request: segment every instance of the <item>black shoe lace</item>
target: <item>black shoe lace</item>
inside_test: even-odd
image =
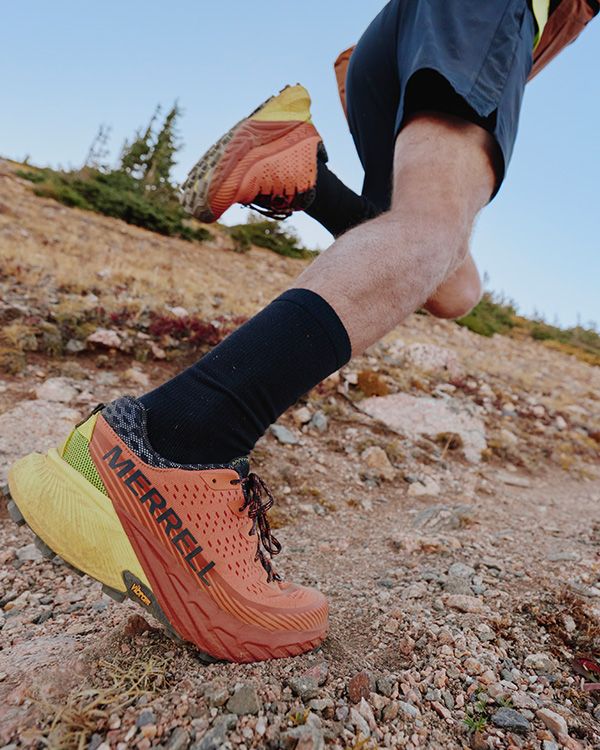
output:
[[[248,508],[248,516],[252,521],[252,527],[249,534],[258,536],[257,543],[257,551],[254,559],[261,562],[268,576],[268,583],[281,580],[280,576],[275,572],[270,559],[279,554],[282,548],[281,544],[272,533],[267,515],[274,503],[274,497],[264,481],[254,473],[249,473],[246,477],[232,481],[232,484],[241,484],[245,499],[244,503],[240,509],[240,513]],[[266,496],[266,501],[262,501]]]
[[[246,206],[263,215],[274,220],[282,221],[290,217],[293,212],[306,210],[314,200],[316,193],[314,188],[304,192],[297,192],[292,196],[269,194],[260,194],[250,203]]]

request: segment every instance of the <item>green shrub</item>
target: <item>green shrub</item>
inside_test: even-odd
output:
[[[502,302],[496,301],[491,294],[486,292],[478,305],[467,315],[456,321],[459,325],[464,326],[476,333],[485,336],[490,337],[495,333],[506,333],[512,329],[516,324],[515,318],[516,312],[513,305]]]
[[[248,223],[233,226],[228,228],[229,235],[234,241],[237,252],[246,252],[253,245],[265,248],[284,256],[294,258],[303,259],[315,257],[318,253],[307,249],[301,246],[299,238],[292,232],[282,228],[281,223],[277,221],[257,219],[251,216]]]
[[[491,336],[495,333],[529,338],[541,342],[550,348],[575,356],[579,359],[593,365],[600,365],[600,335],[592,324],[588,329],[581,326],[569,328],[561,328],[538,319],[532,320],[518,315],[513,304],[486,292],[481,301],[468,315],[456,321],[459,325],[463,326],[480,335]]]
[[[86,169],[80,172],[63,173],[47,169],[39,172],[21,172],[20,176],[36,184],[34,192],[38,195],[56,200],[68,206],[94,211],[167,236],[177,236],[190,241],[202,241],[212,238],[210,232],[203,227],[193,227],[186,223],[186,215],[172,194],[167,191],[151,190],[141,181],[120,171],[104,172],[93,169]]]
[[[46,170],[32,171],[18,170],[14,173],[20,178],[25,179],[35,184],[40,183],[46,180],[47,178]]]

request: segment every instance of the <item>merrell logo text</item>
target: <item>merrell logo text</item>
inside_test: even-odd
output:
[[[189,566],[202,581],[205,585],[210,585],[206,575],[216,564],[211,561],[200,570],[193,560],[204,550],[193,535],[183,523],[176,511],[169,505],[166,499],[143,473],[132,460],[122,457],[122,449],[116,444],[101,458],[145,508],[156,523],[164,532],[174,546],[184,555],[184,559]],[[133,592],[139,596],[139,592]]]

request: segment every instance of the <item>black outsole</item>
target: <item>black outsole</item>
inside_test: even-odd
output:
[[[171,639],[179,644],[194,646],[182,639],[173,627],[155,599],[150,590],[140,581],[128,571],[123,571],[123,578],[127,591],[119,591],[101,582],[102,592],[118,603],[122,603],[128,598],[146,612],[151,614],[164,628],[166,633]],[[34,536],[34,544],[45,559],[50,560],[59,559],[75,574],[81,577],[87,576],[93,580],[97,579],[72,565],[58,555],[32,530],[11,495],[6,493],[8,514],[13,522],[20,527],[26,526]],[[209,655],[195,648],[195,654],[200,661],[205,664],[212,664],[220,661]],[[132,581],[142,588],[143,592],[149,603],[145,604],[140,598],[130,591],[130,585]]]

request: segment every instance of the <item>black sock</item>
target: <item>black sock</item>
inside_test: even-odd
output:
[[[344,184],[334,173],[330,171],[324,161],[319,158],[317,170],[316,195],[314,200],[306,210],[306,213],[323,225],[334,237],[338,237],[350,229],[380,214],[381,210],[366,198],[358,195]]]
[[[165,458],[182,463],[224,463],[249,453],[258,439],[275,420],[301,396],[350,360],[351,347],[347,332],[333,308],[320,295],[304,289],[292,289],[284,293],[228,337],[194,365],[139,400],[147,408],[149,440],[154,449]]]

